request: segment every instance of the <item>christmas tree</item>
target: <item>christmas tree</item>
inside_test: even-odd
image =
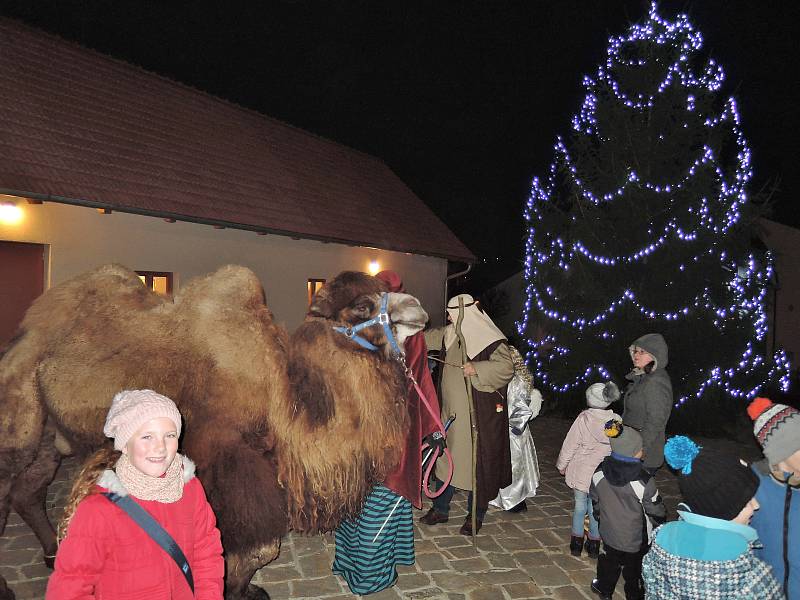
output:
[[[626,349],[637,338],[649,332],[662,332],[670,347],[669,365],[677,406],[717,388],[733,398],[752,398],[766,382],[788,386],[789,365],[783,352],[765,358],[767,320],[764,305],[773,270],[769,253],[753,243],[753,217],[746,192],[751,173],[749,148],[742,134],[735,99],[722,95],[723,68],[701,54],[702,37],[683,14],[670,21],[659,16],[654,2],[645,21],[631,27],[626,35],[610,38],[606,59],[593,77],[584,77],[585,97],[568,135],[556,139],[554,160],[546,180],[535,179],[525,215],[529,229],[525,267],[527,302],[519,330],[528,343],[528,358],[537,375],[537,383],[558,393],[627,372],[632,366]]]

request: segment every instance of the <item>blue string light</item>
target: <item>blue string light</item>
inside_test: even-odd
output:
[[[725,368],[717,366],[700,373],[701,385],[678,398],[676,407],[693,398],[699,398],[710,386],[717,386],[734,398],[752,398],[765,381],[777,381],[784,390],[788,389],[790,364],[783,350],[775,354],[765,380],[754,385],[733,382],[767,367],[765,359],[754,347],[754,342],[762,342],[767,334],[766,289],[773,276],[772,258],[769,252],[760,261],[751,253],[745,262],[728,254],[722,243],[742,218],[742,207],[748,202],[746,187],[752,175],[750,151],[740,127],[740,118],[735,100],[729,97],[718,116],[705,116],[701,99],[705,93],[719,91],[725,78],[723,70],[712,58],[696,69],[703,38],[682,13],[671,22],[660,17],[653,1],[646,22],[632,26],[626,35],[610,37],[605,64],[600,65],[595,75],[582,78],[586,93],[579,111],[571,120],[574,139],[589,139],[600,144],[610,141],[597,112],[602,97],[638,115],[653,108],[666,95],[683,89],[684,129],[690,121],[705,129],[706,137],[728,133],[736,143],[735,167],[731,173],[719,153],[706,143],[697,149],[684,173],[669,183],[648,180],[631,164],[621,182],[604,193],[590,188],[587,176],[570,154],[565,140],[559,136],[554,145],[555,158],[545,182],[535,177],[524,214],[529,229],[524,266],[527,296],[523,318],[516,326],[529,345],[528,358],[542,384],[561,393],[586,383],[591,377],[610,377],[607,366],[592,363],[564,382],[555,380],[549,367],[562,365],[571,352],[553,333],[537,340],[526,336],[532,316],[580,334],[584,343],[593,336],[606,341],[616,339],[606,322],[619,311],[634,309],[657,328],[657,322],[705,318],[722,332],[733,320],[744,318],[752,324],[752,336],[735,365]],[[732,274],[724,286],[727,298],[719,299],[707,285],[683,305],[667,311],[648,306],[629,288],[602,309],[587,315],[563,306],[551,285],[540,289],[543,269],[567,274],[580,259],[610,269],[633,265],[671,251],[673,244],[681,244],[691,254],[675,266],[675,281],[692,269],[721,269]],[[599,207],[634,193],[647,193],[662,199],[671,217],[657,227],[653,222],[647,230],[649,239],[625,254],[609,254],[600,240],[565,239],[541,226],[561,184],[591,206]],[[647,66],[647,59],[626,56],[630,50],[646,46],[662,52],[663,77],[648,91],[630,93],[614,76],[621,69]],[[712,178],[715,192],[685,201],[677,213],[676,197],[689,193],[700,176]],[[697,249],[698,241],[708,238],[712,240],[706,247]]]

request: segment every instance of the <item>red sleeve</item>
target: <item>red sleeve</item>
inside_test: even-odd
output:
[[[192,569],[195,585],[195,597],[199,600],[222,600],[223,594],[224,560],[223,561],[220,533],[216,526],[216,519],[199,479],[195,478],[189,482],[195,489],[191,490],[195,497],[195,542]]]
[[[95,589],[100,579],[108,553],[112,535],[111,525],[108,520],[108,515],[101,502],[108,502],[105,498],[94,495],[86,498],[78,506],[69,525],[66,536],[59,546],[55,562],[55,569],[49,579],[46,594],[46,600],[89,600],[95,598]]]
[[[420,413],[421,417],[421,438],[426,436],[438,429],[434,418],[431,414],[432,410],[437,416],[442,417],[438,398],[428,365],[427,354],[427,347],[423,333],[419,332],[406,340],[404,344],[407,364],[411,369],[430,406],[430,411],[426,407],[425,402],[421,399]]]

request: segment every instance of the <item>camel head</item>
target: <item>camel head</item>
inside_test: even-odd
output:
[[[307,317],[323,318],[341,323],[348,327],[352,327],[378,316],[381,307],[382,295],[387,294],[387,309],[393,334],[401,348],[406,339],[424,328],[429,317],[416,298],[407,294],[386,292],[385,284],[376,278],[361,272],[345,271],[325,284],[314,296]],[[386,354],[392,353],[384,328],[379,324],[375,324],[362,330],[359,335],[380,349]]]

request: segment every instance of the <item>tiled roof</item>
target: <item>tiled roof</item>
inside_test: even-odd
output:
[[[0,193],[14,193],[65,202],[290,235],[470,261],[475,257],[431,211],[381,160],[331,141],[5,18],[0,20]]]

